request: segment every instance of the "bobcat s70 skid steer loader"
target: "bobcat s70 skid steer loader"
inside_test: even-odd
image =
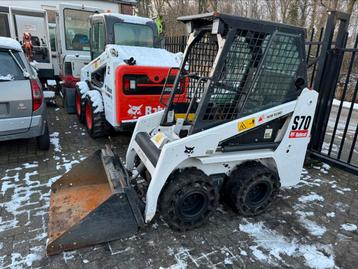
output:
[[[96,152],[74,168],[52,185],[51,202],[49,216],[49,240],[47,248],[48,255],[101,242],[109,241],[135,233],[145,223],[149,223],[158,211],[173,229],[183,231],[203,225],[218,205],[219,198],[243,216],[254,216],[265,211],[275,199],[281,186],[298,184],[310,135],[318,93],[306,88],[305,35],[304,29],[291,26],[216,13],[204,14],[178,18],[186,25],[189,35],[183,61],[178,69],[171,91],[165,85],[160,101],[166,105],[165,110],[141,117],[137,121],[126,155],[124,164],[109,147]],[[186,95],[180,93],[180,81],[187,78]]]

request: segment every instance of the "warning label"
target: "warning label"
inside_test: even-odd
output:
[[[241,131],[252,128],[256,126],[255,119],[256,118],[252,118],[248,119],[244,121],[238,122],[238,130]]]

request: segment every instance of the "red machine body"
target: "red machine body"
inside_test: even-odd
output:
[[[164,105],[161,101],[161,94],[164,86],[171,89],[176,75],[178,71],[177,69],[171,69],[167,67],[139,66],[131,65],[122,65],[117,67],[115,76],[116,80],[115,85],[116,85],[115,102],[116,119],[118,126],[126,122],[130,122],[134,121],[141,116],[156,112],[164,109]],[[186,95],[186,86],[187,82],[184,78],[180,84],[180,95],[184,99]],[[163,100],[167,99],[169,95],[164,93]],[[170,70],[170,73],[166,83],[166,80]]]

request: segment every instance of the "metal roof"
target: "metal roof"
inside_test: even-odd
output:
[[[217,12],[209,12],[211,13],[206,13],[194,15],[184,16],[178,17],[177,20],[185,23],[191,21],[197,26],[203,25],[207,25],[211,23],[216,19],[220,19],[222,21],[226,24],[233,28],[239,28],[243,25],[256,25],[257,29],[261,28],[266,27],[274,28],[278,30],[284,30],[292,32],[301,32],[306,33],[304,28],[286,24],[269,21],[255,19],[226,14]]]

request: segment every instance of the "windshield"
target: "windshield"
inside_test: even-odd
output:
[[[146,25],[139,24],[123,23],[115,23],[114,26],[114,32],[115,44],[120,45],[136,46],[149,47],[154,47],[154,36],[152,28]]]
[[[64,17],[65,39],[66,49],[69,50],[85,51],[89,51],[90,49],[89,39],[90,19],[89,17],[95,13],[93,12],[80,10],[68,9],[64,9]]]
[[[14,14],[14,21],[16,21],[16,28],[15,30],[16,34],[16,38],[21,44],[28,61],[32,62],[30,61],[41,63],[50,63],[49,43],[48,38],[46,25],[46,21],[45,17],[39,17],[30,15],[26,15]]]

